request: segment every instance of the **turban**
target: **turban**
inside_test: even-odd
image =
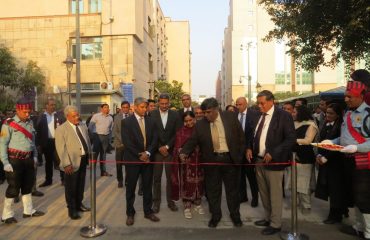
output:
[[[357,81],[349,81],[347,84],[346,91],[347,91],[353,95],[353,96],[358,97],[366,90],[366,86],[361,82]]]
[[[18,100],[16,104],[16,109],[19,110],[32,110],[32,103],[28,100],[25,98],[21,98],[23,99]]]

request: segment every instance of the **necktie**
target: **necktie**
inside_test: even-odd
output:
[[[83,148],[85,152],[85,154],[88,154],[88,147],[86,142],[78,126],[79,125],[75,125],[76,127],[76,131],[81,143],[83,146]]]
[[[254,138],[254,151],[257,156],[259,154],[260,146],[260,141],[261,135],[265,120],[266,113],[263,113],[262,116],[260,123],[258,126],[255,137]]]
[[[217,126],[214,121],[212,124],[211,131],[211,133],[213,145],[214,151],[217,152],[220,148],[219,135]]]
[[[240,120],[239,120],[241,125],[243,129],[244,132],[244,126],[246,125],[243,124],[244,118],[244,113],[240,113],[241,115]]]
[[[144,122],[143,123],[144,119],[142,116],[139,121],[139,124],[140,128],[144,141],[144,150],[146,147],[146,136]]]
[[[124,114],[124,118],[127,118],[128,116],[128,114]]]

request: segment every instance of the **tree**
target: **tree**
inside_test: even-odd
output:
[[[287,52],[294,56],[297,60],[297,64],[310,71],[319,69],[320,65],[332,67],[335,67],[342,58],[348,65],[358,59],[364,59],[367,66],[370,66],[370,7],[369,0],[261,0],[275,25],[274,29],[270,31],[264,40],[270,41],[274,38],[287,40],[287,44],[291,49]],[[331,53],[328,59],[326,52]]]
[[[157,88],[160,92],[161,93],[167,93],[170,95],[170,99],[171,107],[175,107],[177,109],[181,108],[181,98],[184,93],[183,89],[182,91],[182,86],[183,84],[175,80],[171,83],[165,80],[159,80],[155,82],[155,88]]]
[[[0,82],[1,90],[4,91],[6,87],[9,87],[13,89],[16,88],[17,84],[18,70],[16,64],[16,60],[12,55],[8,49],[4,47],[0,47]]]
[[[300,95],[302,95],[298,93],[300,92],[276,92],[278,93],[274,93],[274,96],[276,100],[283,100],[288,98],[295,97]]]
[[[29,61],[25,69],[22,68],[18,70],[19,74],[18,81],[18,90],[24,95],[30,95],[34,94],[34,87],[36,87],[38,92],[42,92],[44,85],[45,77],[41,69],[37,65],[37,63],[33,61]]]

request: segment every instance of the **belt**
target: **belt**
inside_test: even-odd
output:
[[[229,152],[214,152],[214,155],[219,156],[228,156],[229,154]]]
[[[8,157],[10,158],[14,158],[22,160],[25,160],[30,158],[32,154],[32,151],[22,151],[17,149],[9,148],[8,149]]]

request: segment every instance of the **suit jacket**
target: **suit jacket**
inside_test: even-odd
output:
[[[123,147],[122,138],[121,128],[122,124],[121,122],[124,118],[122,113],[118,113],[120,114],[116,114],[114,118],[113,129],[112,131],[114,140],[113,142],[113,146],[116,148]]]
[[[68,121],[67,121],[57,128],[55,134],[55,140],[56,150],[58,155],[60,159],[60,169],[64,171],[64,167],[71,165],[73,166],[74,171],[78,171],[81,161],[81,150],[82,146],[81,145],[77,134],[73,128]],[[91,150],[91,144],[88,135],[88,130],[85,124],[80,123],[81,132],[88,146],[88,150],[87,155]]]
[[[296,142],[296,134],[293,120],[291,115],[283,110],[277,107],[275,107],[268,130],[265,143],[266,147],[266,153],[269,153],[272,157],[272,163],[283,162],[289,162],[292,157],[292,150]],[[277,165],[264,166],[270,170],[281,170],[285,168],[285,165],[281,166]],[[252,153],[256,156],[258,153]],[[253,147],[253,141],[251,145]],[[258,118],[257,122],[260,120]]]
[[[167,145],[169,146],[169,152],[173,152],[172,151],[175,141],[176,134],[177,130],[181,127],[181,122],[180,120],[177,112],[170,110],[168,110],[168,117],[166,125],[164,129],[162,122],[159,109],[156,110],[152,111],[150,116],[153,121],[154,121],[156,130],[158,135],[158,147],[159,147]]]
[[[245,140],[247,148],[252,148],[253,144],[254,131],[258,122],[259,118],[261,114],[260,112],[255,110],[251,108],[248,108],[247,113],[245,117],[245,121],[244,130]],[[239,115],[239,111],[237,114],[237,118]]]
[[[46,147],[45,146],[49,137],[48,136],[48,129],[47,118],[45,114],[43,113],[41,114],[40,114],[36,122],[35,129],[37,134],[36,135],[36,146]],[[56,112],[54,116],[54,120],[55,124],[54,125],[55,129],[59,126],[63,124],[66,120],[66,119],[63,113],[63,112],[58,111],[60,112]]]
[[[138,161],[139,157],[139,153],[146,151],[150,152],[151,158],[157,150],[157,135],[154,123],[150,117],[145,116],[144,119],[145,123],[146,141],[146,148],[144,148],[144,139],[141,132],[138,120],[137,120],[135,115],[133,114],[121,121],[122,124],[121,129],[122,136],[121,137],[123,143],[125,147],[124,156],[124,161]]]
[[[182,127],[183,125],[183,116],[185,112],[184,113],[184,108],[180,108],[178,111],[179,116],[181,123]],[[192,112],[194,112],[194,108],[192,106],[190,107]]]
[[[245,136],[239,121],[234,113],[225,111],[219,113],[224,126],[226,140],[232,162],[238,164],[242,162],[243,157],[245,154]],[[210,126],[210,122],[205,118],[196,123],[195,128],[192,135],[182,148],[181,153],[188,155],[192,152],[197,145],[199,145],[201,152],[200,162],[214,162],[214,151],[211,132]]]

